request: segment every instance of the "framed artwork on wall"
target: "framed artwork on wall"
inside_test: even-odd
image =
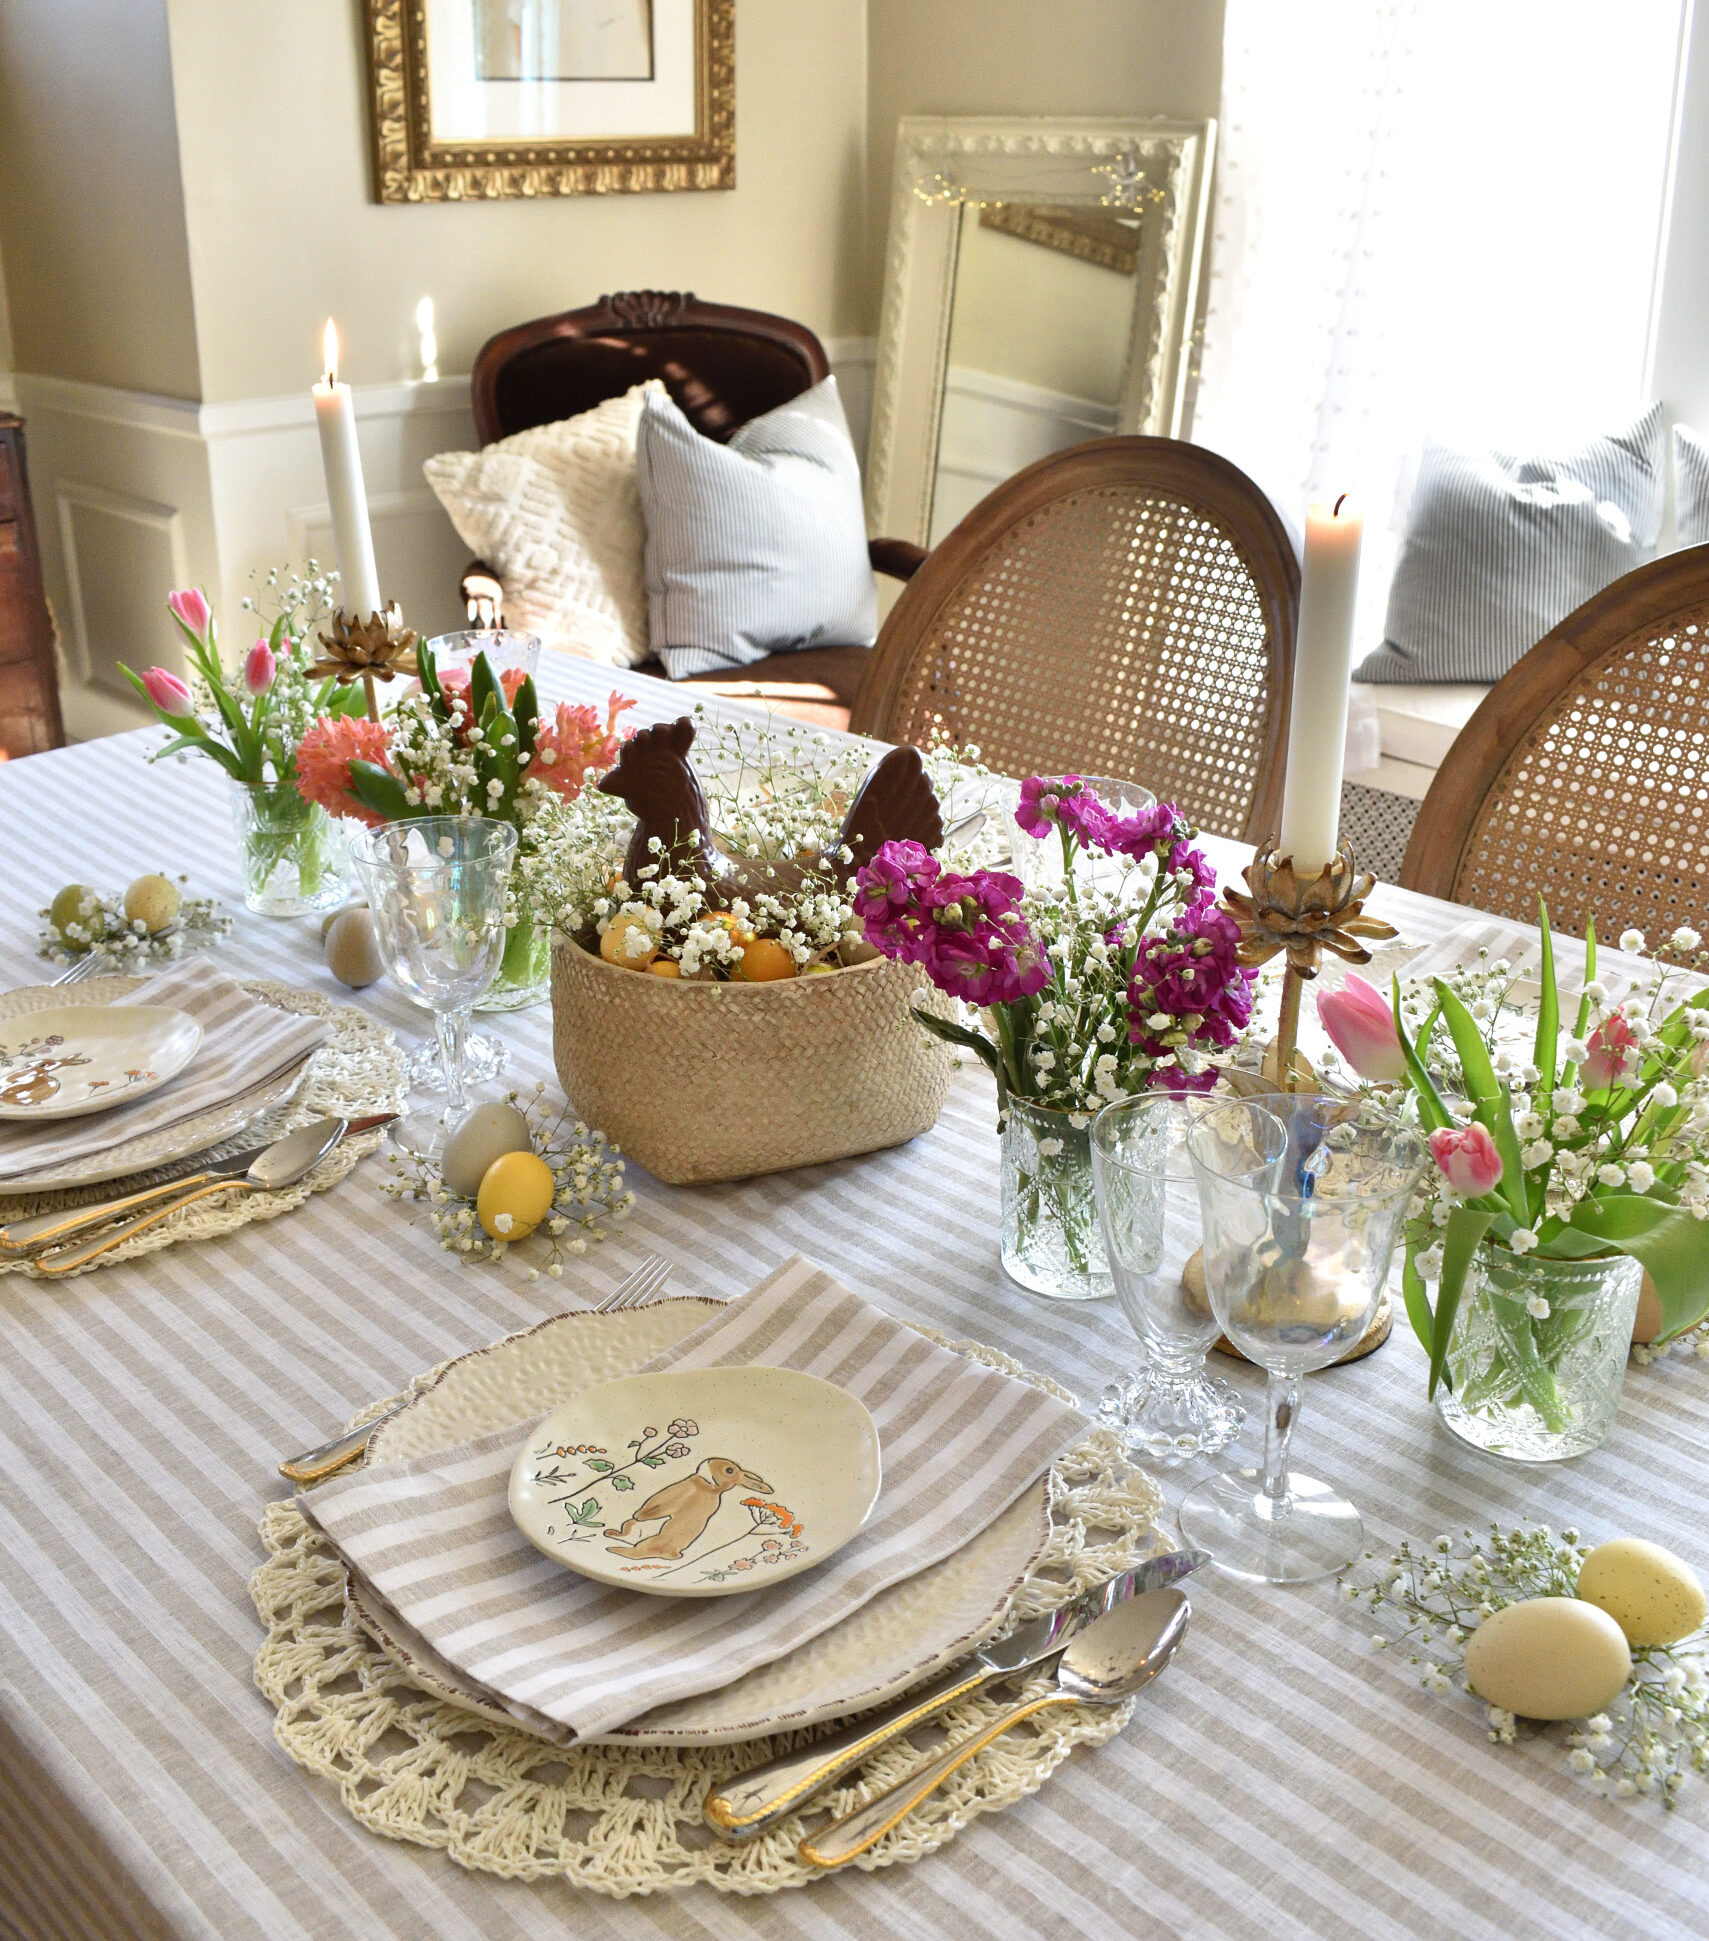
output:
[[[734,187],[734,0],[366,0],[376,196],[380,202],[445,201]]]

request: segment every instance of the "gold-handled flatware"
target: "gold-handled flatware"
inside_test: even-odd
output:
[[[864,1853],[984,1747],[1023,1720],[1049,1708],[1064,1705],[1115,1705],[1139,1690],[1165,1668],[1180,1643],[1191,1615],[1186,1594],[1170,1586],[1150,1591],[1122,1603],[1080,1632],[1069,1644],[1058,1665],[1055,1689],[1017,1704],[999,1718],[918,1767],[869,1803],[800,1842],[797,1851],[806,1862],[827,1869],[841,1866]]]
[[[1076,1634],[1115,1606],[1145,1592],[1178,1582],[1210,1558],[1205,1550],[1166,1552],[1096,1586],[1056,1610],[1020,1626],[1003,1639],[982,1646],[928,1684],[840,1732],[736,1776],[710,1792],[702,1808],[707,1823],[724,1838],[738,1844],[762,1836],[891,1743],[982,1688],[1023,1675],[1061,1654]]]
[[[92,1241],[55,1246],[31,1258],[37,1273],[57,1278],[77,1270],[192,1203],[222,1192],[278,1191],[299,1181],[347,1136],[387,1123],[397,1115],[386,1112],[351,1121],[336,1117],[317,1120],[290,1133],[252,1156],[248,1167],[236,1177],[220,1177],[184,1190],[184,1182],[177,1182],[175,1194],[115,1227],[104,1228]]]
[[[413,1393],[349,1432],[278,1463],[278,1472],[289,1481],[305,1486],[321,1481],[362,1457],[375,1431],[413,1401]],[[661,1292],[672,1271],[672,1263],[659,1256],[649,1256],[604,1300],[588,1311],[603,1314],[616,1312],[643,1305]]]
[[[195,1188],[216,1183],[227,1184],[240,1179],[272,1151],[273,1142],[179,1172],[155,1185],[77,1208],[29,1217],[0,1226],[0,1256],[16,1256],[64,1245],[78,1235],[163,1201],[174,1200]],[[347,1123],[342,1137],[385,1122],[390,1115],[376,1115]],[[316,1122],[323,1129],[339,1122],[327,1119]]]

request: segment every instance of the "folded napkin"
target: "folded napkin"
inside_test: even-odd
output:
[[[176,1078],[140,1100],[81,1117],[39,1122],[0,1121],[0,1186],[9,1178],[99,1153],[142,1134],[155,1132],[240,1095],[300,1061],[332,1035],[328,1021],[285,1011],[249,996],[236,981],[201,957],[154,976],[119,1003],[178,1009],[197,1020],[204,1036],[193,1059]]]
[[[825,1631],[885,1589],[956,1550],[985,1527],[1089,1427],[1082,1416],[1043,1391],[939,1348],[798,1256],[648,1365],[649,1370],[764,1364],[802,1370],[832,1381],[863,1400],[879,1430],[883,1475],[880,1499],[863,1531],[823,1565],[766,1592],[711,1599],[667,1599],[584,1580],[533,1548],[510,1520],[508,1475],[531,1424],[520,1424],[432,1456],[372,1466],[295,1498],[299,1509],[329,1537],[348,1563],[444,1658],[515,1709],[539,1711],[580,1737],[601,1734],[658,1705],[723,1686]]]

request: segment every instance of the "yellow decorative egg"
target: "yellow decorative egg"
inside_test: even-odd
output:
[[[124,907],[126,918],[132,922],[141,921],[150,935],[158,934],[177,919],[181,905],[179,888],[162,874],[150,874],[137,878],[125,892]]]
[[[639,970],[647,968],[658,954],[658,946],[649,927],[641,917],[633,913],[623,913],[612,919],[600,939],[600,954],[605,961],[617,966]]]
[[[1597,1546],[1586,1556],[1577,1581],[1577,1596],[1612,1616],[1631,1645],[1639,1647],[1669,1645],[1689,1636],[1704,1624],[1709,1607],[1703,1586],[1689,1565],[1662,1546],[1640,1539],[1616,1539]]]
[[[656,957],[646,966],[646,970],[653,975],[669,979],[680,979],[681,974],[680,964],[674,959],[666,957]]]
[[[1487,1703],[1519,1716],[1543,1720],[1571,1719],[1597,1714],[1613,1701],[1631,1675],[1631,1658],[1626,1635],[1608,1613],[1578,1598],[1540,1597],[1508,1605],[1483,1622],[1465,1643],[1463,1663],[1469,1688]]]
[[[556,1193],[556,1183],[547,1163],[532,1152],[507,1152],[492,1162],[481,1181],[477,1197],[477,1214],[482,1228],[495,1240],[515,1241],[527,1237],[549,1212]]]
[[[796,976],[797,966],[789,949],[776,939],[762,937],[749,939],[742,947],[742,953],[733,974],[742,981],[761,983],[784,980]]]

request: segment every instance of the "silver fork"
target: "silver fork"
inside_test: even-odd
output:
[[[78,983],[93,976],[102,961],[92,949],[74,961],[64,970],[50,981],[50,988]]]
[[[359,1427],[278,1464],[279,1473],[288,1480],[303,1486],[326,1478],[363,1455],[375,1430],[415,1399],[412,1394]],[[608,1297],[586,1312],[605,1314],[626,1311],[645,1304],[663,1289],[673,1270],[673,1264],[659,1255],[648,1256]]]

